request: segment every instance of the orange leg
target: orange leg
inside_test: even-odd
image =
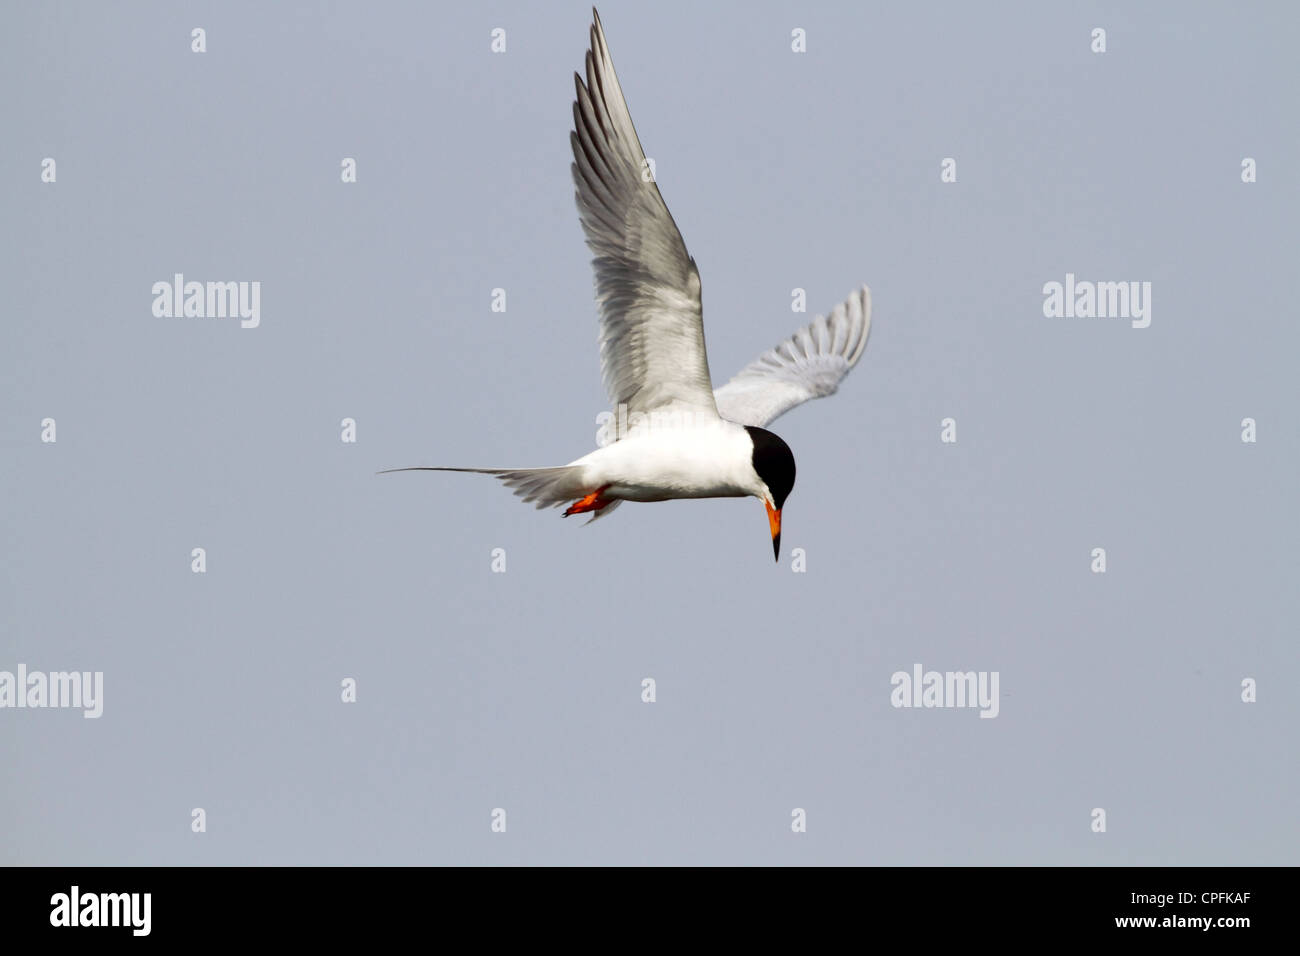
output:
[[[603,492],[610,486],[606,485],[587,495],[570,506],[564,513],[565,517],[576,514],[599,511],[612,503],[616,499],[607,499],[602,497]]]

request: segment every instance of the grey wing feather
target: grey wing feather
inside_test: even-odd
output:
[[[819,316],[788,339],[761,355],[715,392],[717,409],[722,418],[745,425],[764,427],[785,412],[809,400],[833,394],[841,381],[861,357],[869,335],[871,315],[870,289],[863,286],[825,317]]]
[[[588,245],[594,254],[596,296],[601,318],[602,377],[612,402],[640,412],[678,403],[711,416],[716,415],[704,341],[699,273],[652,177],[643,173],[644,155],[613,66],[598,14],[591,29],[591,47],[586,56],[586,83],[575,73],[574,131],[570,132],[577,205]]]

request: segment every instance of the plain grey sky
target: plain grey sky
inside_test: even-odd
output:
[[[591,450],[603,396],[590,274],[569,181],[572,82],[587,47],[587,4],[13,4],[3,13],[0,273],[8,306],[0,328],[2,521],[0,669],[104,671],[104,714],[0,709],[0,862],[26,864],[1030,864],[1295,864],[1300,856],[1297,671],[1295,222],[1296,10],[1289,4],[659,4],[604,3],[601,12],[617,69],[664,195],[701,270],[711,368],[719,382],[864,281],[875,295],[872,341],[837,397],[801,407],[773,425],[799,459],[780,565],[773,565],[762,508],[748,499],[626,506],[591,528],[521,505],[493,481],[458,475],[374,475],[379,468],[418,464],[557,465]],[[890,675],[912,668],[999,671],[1001,714],[891,708]],[[151,285],[178,272],[190,279],[261,281],[262,323],[154,317]],[[1043,317],[1042,285],[1065,277],[1152,282],[1152,323]],[[809,314],[791,314],[792,288],[807,289]],[[508,833],[489,832],[492,808],[508,810]],[[358,183],[340,183],[342,158],[357,158]],[[1107,548],[1108,573],[1090,573],[1092,548]],[[958,182],[939,183],[942,158],[957,159]],[[1257,159],[1258,183],[1240,182],[1242,157]],[[492,28],[507,29],[507,53],[489,52]],[[190,53],[191,28],[206,29],[208,52]],[[939,420],[952,416],[959,441],[941,444]],[[1258,420],[1258,443],[1240,441],[1242,418]],[[193,547],[207,549],[208,572],[190,573]],[[1107,53],[1089,51],[1092,28],[1107,29]],[[340,702],[342,678],[358,680],[357,703]],[[340,442],[342,418],[357,420],[357,444]],[[791,833],[792,808],[807,810],[808,833]],[[1092,807],[1108,811],[1106,834],[1090,831]],[[57,419],[57,444],[40,442],[43,418]],[[507,289],[507,312],[489,311],[492,288]],[[1258,703],[1239,700],[1245,677],[1258,680]],[[642,678],[657,680],[658,702],[641,703]],[[794,27],[807,30],[807,54],[789,50]],[[492,549],[507,549],[507,573],[491,573]],[[57,160],[57,183],[39,181],[44,157]],[[193,807],[206,809],[207,833],[190,832]],[[807,573],[790,571],[794,547],[807,550]]]

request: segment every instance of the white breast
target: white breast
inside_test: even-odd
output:
[[[678,498],[731,497],[762,493],[762,485],[752,467],[753,444],[743,426],[719,420],[705,425],[648,428],[641,434],[635,434],[597,450],[571,463],[588,469],[584,480],[594,488],[608,486],[606,496],[635,501],[660,501]]]

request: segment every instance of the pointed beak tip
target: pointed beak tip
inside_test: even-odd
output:
[[[769,520],[769,526],[773,544],[774,556],[774,560],[779,562],[780,554],[781,526],[781,510],[773,508],[765,502],[765,505]]]

